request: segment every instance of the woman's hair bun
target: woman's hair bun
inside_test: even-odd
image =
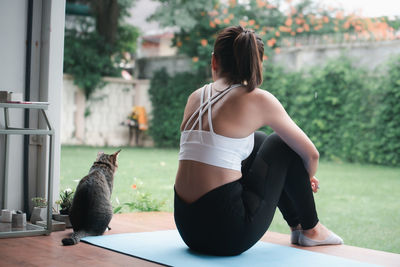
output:
[[[221,69],[219,74],[228,79],[231,84],[238,83],[245,84],[249,92],[262,83],[262,61],[264,50],[264,46],[262,40],[252,30],[246,29],[240,26],[233,26],[223,29],[218,35],[214,47],[214,53]]]

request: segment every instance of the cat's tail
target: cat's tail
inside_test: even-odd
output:
[[[62,239],[62,241],[63,245],[67,246],[70,245],[74,245],[81,241],[79,240],[84,237],[89,236],[89,234],[85,231],[84,231],[81,230],[76,232],[74,231],[70,238],[66,238]]]

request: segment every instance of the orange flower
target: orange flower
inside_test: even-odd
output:
[[[303,26],[306,32],[307,30],[307,32],[310,31],[310,28],[308,24],[304,24],[304,26]]]
[[[203,15],[204,17],[205,13],[203,10],[200,14],[201,14],[202,17]]]
[[[215,18],[214,20],[215,24],[218,24],[216,25],[221,24],[221,20],[219,18]]]
[[[214,10],[208,12],[209,16],[214,17],[218,15],[220,13],[218,11],[214,9]]]
[[[137,189],[137,185],[136,184],[132,184],[131,187],[133,190]]]
[[[261,8],[262,7],[266,5],[266,3],[262,0],[257,0],[256,3],[257,1],[257,6]]]
[[[296,35],[296,32],[292,31],[291,34],[292,36]]]
[[[259,29],[259,27],[261,26],[257,25],[256,24],[255,29]]]
[[[197,57],[192,57],[192,61],[194,62],[198,62],[199,60],[199,58]]]
[[[236,6],[236,0],[229,0],[229,5],[232,7]]]
[[[243,27],[246,27],[248,23],[246,21],[240,20],[239,24]]]
[[[297,32],[300,33],[301,33],[305,30],[302,28],[297,28]]]
[[[314,27],[315,32],[316,31],[319,31],[322,27],[322,25],[318,25]]]
[[[344,18],[343,13],[342,11],[338,11],[336,14],[336,19],[341,20]]]
[[[279,29],[281,32],[290,32],[291,30],[291,28],[283,26],[280,26]]]
[[[223,11],[223,14],[227,14],[228,13],[228,9],[226,7]]]
[[[271,47],[274,46],[275,42],[276,44],[276,40],[277,39],[273,38],[267,41],[267,45]]]
[[[296,24],[300,25],[301,24],[305,21],[304,20],[300,18],[296,18],[295,20]]]
[[[290,27],[292,24],[292,19],[290,18],[288,18],[285,23],[286,26]]]
[[[229,18],[226,18],[222,21],[226,24],[229,24],[230,22]]]
[[[202,39],[201,42],[201,44],[203,47],[207,45],[208,43],[208,42],[206,39]]]
[[[211,28],[215,28],[216,26],[216,24],[212,21],[210,21],[209,25]]]
[[[278,46],[276,49],[275,47],[275,53],[278,54],[282,51],[281,50]]]
[[[248,24],[251,26],[255,24],[255,20],[251,19],[252,20],[249,20]]]
[[[323,17],[323,22],[326,23],[330,22],[329,21],[329,18],[326,16]]]
[[[234,16],[233,14],[229,14],[228,18],[231,20],[235,17]]]
[[[263,60],[268,60],[268,56],[267,55],[263,55]]]
[[[177,47],[181,47],[182,45],[182,43],[183,42],[179,41],[176,43]]]
[[[280,32],[278,31],[274,34],[278,37],[280,36]]]

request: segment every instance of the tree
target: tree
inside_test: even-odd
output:
[[[129,16],[129,8],[133,6],[135,0],[74,0],[67,3],[77,3],[89,5],[91,17],[82,17],[76,20],[73,27],[66,28],[65,35],[64,64],[64,72],[74,75],[74,83],[84,91],[86,97],[89,98],[90,94],[97,88],[103,86],[102,76],[119,76],[119,64],[125,61],[125,53],[135,54],[136,50],[136,41],[139,35],[139,30],[135,27],[124,22],[125,18]]]
[[[360,38],[367,39],[395,39],[394,30],[388,23],[388,18],[364,18],[354,14],[346,14],[340,9],[329,7],[321,7],[309,0],[303,0],[293,5],[291,0],[286,0],[287,10],[281,8],[283,1],[252,0],[239,2],[235,0],[224,1],[210,0],[187,1],[183,0],[157,0],[162,4],[149,19],[157,21],[162,25],[177,28],[173,42],[179,52],[187,55],[192,58],[194,69],[208,69],[210,57],[217,32],[223,28],[232,25],[239,25],[253,30],[259,34],[265,43],[265,58],[266,62],[274,53],[280,53],[280,46],[295,46],[302,45],[293,38],[299,36],[324,35],[327,42],[334,42],[328,34],[337,34],[345,40]],[[394,23],[390,25],[398,25]]]

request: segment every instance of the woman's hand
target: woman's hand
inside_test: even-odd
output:
[[[319,180],[314,176],[310,178],[310,179],[312,190],[314,193],[318,193],[317,192],[319,188]]]

